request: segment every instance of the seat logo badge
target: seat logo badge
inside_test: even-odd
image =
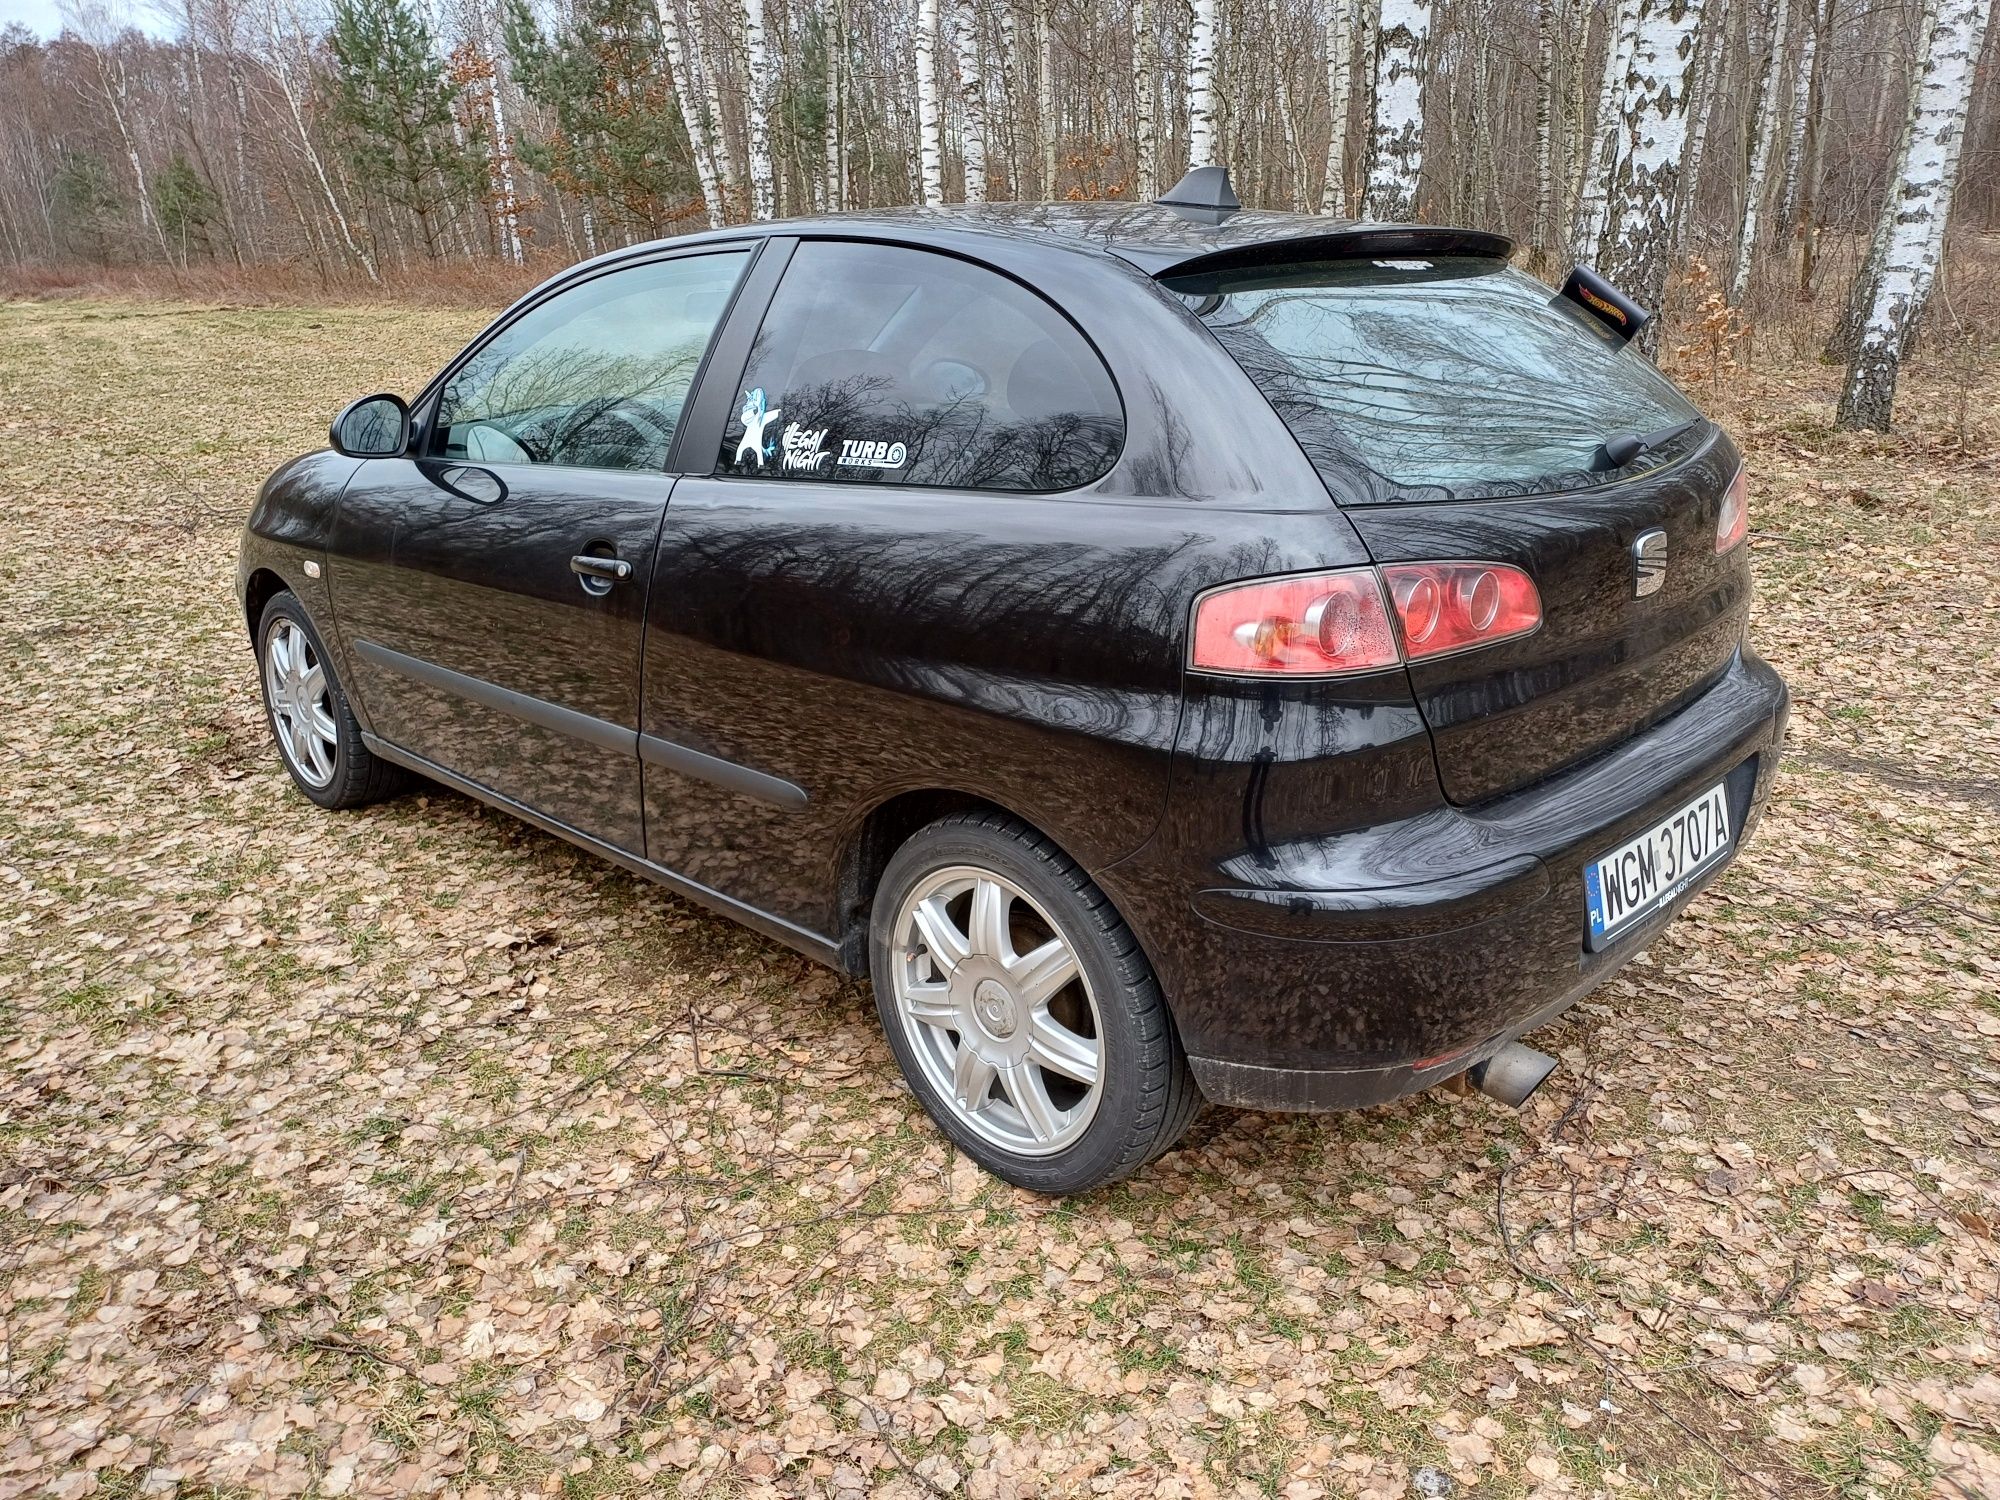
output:
[[[1635,598],[1645,598],[1659,591],[1665,582],[1667,562],[1667,539],[1664,530],[1654,528],[1641,533],[1634,541],[1631,549],[1633,561],[1633,594]]]

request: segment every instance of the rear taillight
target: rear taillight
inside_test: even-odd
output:
[[[1218,589],[1200,597],[1195,610],[1191,663],[1197,670],[1244,675],[1324,676],[1370,671],[1396,665],[1400,658],[1375,569],[1361,568],[1336,572],[1265,579]]]
[[[1330,676],[1376,671],[1414,660],[1482,646],[1530,632],[1542,623],[1539,598],[1533,582],[1519,569],[1501,564],[1450,563],[1398,565],[1257,580],[1213,590],[1200,598],[1195,609],[1191,662],[1195,670],[1233,675]]]
[[[1452,562],[1390,565],[1381,569],[1400,623],[1405,658],[1416,660],[1488,645],[1534,631],[1542,621],[1539,595],[1533,582],[1521,569],[1499,564]]]
[[[1729,551],[1744,540],[1747,534],[1747,470],[1739,467],[1723,498],[1718,514],[1715,544],[1715,551],[1719,555]]]

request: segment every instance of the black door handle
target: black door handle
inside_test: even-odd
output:
[[[608,583],[626,580],[631,576],[633,569],[627,560],[583,554],[571,557],[570,567],[573,572],[584,578],[604,581]]]

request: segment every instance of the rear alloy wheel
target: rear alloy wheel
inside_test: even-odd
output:
[[[368,751],[322,640],[296,595],[284,590],[272,597],[263,610],[256,638],[262,688],[271,729],[287,771],[302,792],[321,807],[337,809],[359,806],[393,794],[408,784],[408,773]]]
[[[986,1169],[1022,1187],[1053,1193],[1078,1192],[1127,1175],[1170,1146],[1185,1128],[1199,1101],[1169,1015],[1138,945],[1101,890],[1048,840],[999,813],[947,819],[918,833],[893,859],[877,892],[873,952],[877,1004],[892,1048],[919,1099],[949,1136]]]

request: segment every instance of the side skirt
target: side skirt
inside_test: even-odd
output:
[[[724,894],[582,832],[364,730],[361,737],[370,752],[514,816],[527,823],[660,884],[671,891],[843,973],[853,973],[843,961],[839,943]]]

